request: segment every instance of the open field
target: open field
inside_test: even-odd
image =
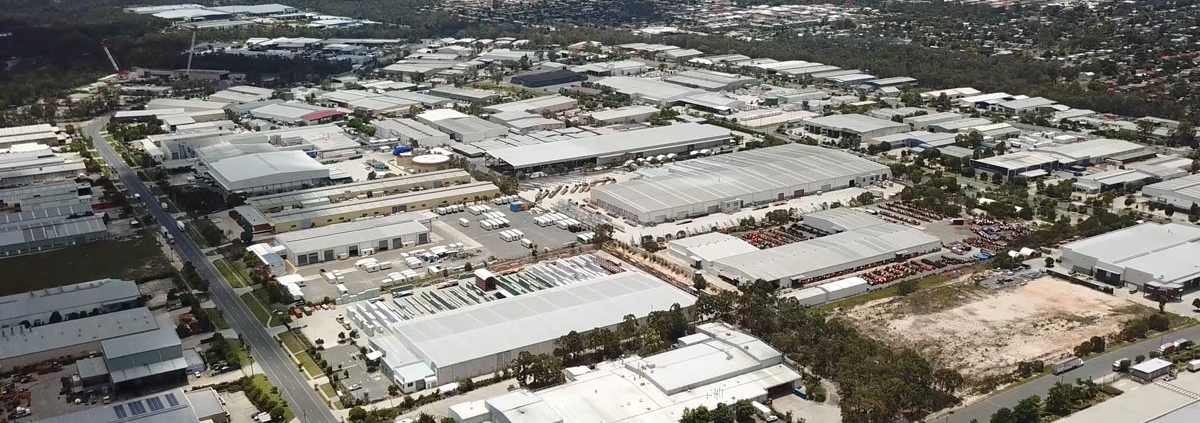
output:
[[[909,296],[888,298],[865,303],[849,310],[847,315],[860,329],[885,342],[917,349],[941,365],[958,369],[970,378],[1008,373],[1020,361],[1043,360],[1048,364],[1068,356],[1074,347],[1093,336],[1106,336],[1120,329],[1122,323],[1140,314],[1155,311],[1119,298],[1048,277],[1039,278],[1024,286],[997,290],[978,288],[965,276],[945,285],[921,290]]]
[[[0,284],[0,296],[94,280],[107,277],[135,280],[164,274],[173,270],[154,237],[144,235],[137,238],[118,241],[101,241],[40,253],[0,259],[0,272],[7,280],[22,281],[18,284]]]

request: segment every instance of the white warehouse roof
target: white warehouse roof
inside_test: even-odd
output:
[[[544,290],[515,297],[452,310],[399,323],[393,327],[394,336],[401,337],[414,353],[437,367],[444,367],[551,341],[572,331],[581,332],[620,323],[625,315],[646,316],[653,311],[667,310],[674,303],[686,308],[695,303],[695,298],[651,276],[636,272],[624,272],[557,288]]]
[[[244,155],[225,159],[208,164],[210,173],[226,190],[233,191],[253,187],[292,182],[297,180],[316,179],[329,176],[329,169],[301,151],[280,151]]]
[[[720,127],[701,124],[678,124],[631,131],[613,133],[569,141],[563,141],[491,150],[488,154],[507,163],[515,168],[519,168],[559,163],[600,157],[617,156],[624,154],[663,149],[730,138],[730,131]]]
[[[371,241],[396,238],[406,235],[428,232],[428,228],[419,222],[424,216],[414,213],[401,213],[382,217],[366,219],[278,234],[275,236],[275,240],[293,254],[298,254]]]

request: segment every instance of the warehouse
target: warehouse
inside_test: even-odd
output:
[[[592,136],[575,140],[553,142],[490,150],[486,153],[499,161],[495,168],[505,171],[531,171],[550,166],[565,166],[570,167],[621,164],[626,160],[672,153],[683,153],[726,144],[732,140],[731,131],[716,126],[688,123]]]
[[[860,277],[851,277],[836,281],[794,291],[780,295],[780,297],[794,299],[801,305],[807,307],[812,307],[846,298],[864,293],[870,290],[870,282]]]
[[[885,223],[859,229],[725,258],[714,262],[712,268],[723,278],[741,284],[762,280],[774,282],[780,287],[796,287],[834,275],[936,251],[941,248],[941,240],[916,229],[894,223]]]
[[[623,61],[595,63],[591,63],[571,68],[572,71],[597,76],[619,76],[634,75],[643,72],[646,68],[646,64],[642,62],[633,60],[625,60]]]
[[[331,122],[347,114],[341,111],[302,103],[275,103],[252,109],[247,112],[249,116],[255,119],[261,119],[281,124],[292,125],[307,125]]]
[[[275,242],[285,248],[286,254],[297,266],[302,266],[389,250],[428,243],[430,230],[427,226],[429,219],[418,213],[401,213],[393,215],[283,233],[275,236]]]
[[[454,139],[460,142],[476,142],[489,138],[502,136],[508,133],[508,129],[503,126],[484,120],[480,118],[462,113],[452,109],[438,109],[424,112],[417,116],[416,120],[431,126],[449,134]]]
[[[910,125],[911,129],[916,130],[924,130],[928,129],[930,125],[962,119],[963,115],[952,112],[940,112],[938,113],[926,114],[904,118],[902,122]]]
[[[808,132],[839,139],[846,139],[853,143],[857,143],[863,140],[888,135],[901,133],[909,130],[909,126],[901,123],[871,117],[859,114],[840,114],[811,118],[803,121],[802,123]]]
[[[1129,169],[1116,169],[1082,176],[1076,178],[1076,180],[1072,185],[1074,190],[1091,193],[1099,193],[1115,189],[1119,189],[1131,184],[1136,186],[1155,179],[1154,175],[1139,170]]]
[[[145,385],[153,385],[186,382],[188,364],[183,355],[182,343],[175,327],[172,314],[163,314],[153,317],[157,324],[156,329],[116,338],[111,338],[100,341],[104,362],[104,370],[108,375],[108,380],[117,391],[135,390]]]
[[[382,138],[394,138],[404,144],[427,147],[450,143],[451,139],[449,135],[421,122],[411,119],[383,119],[373,121],[372,125],[376,128],[375,136]]]
[[[163,330],[174,336],[175,328],[170,315],[162,315],[166,318],[158,319],[145,307],[136,307],[95,315],[90,315],[62,321],[24,329],[12,325],[0,331],[0,368],[10,369],[34,364],[49,359],[55,359],[66,356],[79,358],[104,350],[103,343],[110,340]],[[114,352],[123,354],[127,349],[119,351],[114,348]],[[178,335],[174,337],[174,342],[179,342]]]
[[[555,85],[586,81],[589,76],[564,69],[550,71],[513,76],[509,82],[530,88],[537,88]]]
[[[256,210],[266,213],[274,213],[289,209],[306,208],[362,198],[375,198],[412,192],[419,190],[428,190],[472,182],[470,176],[466,171],[458,169],[442,171],[355,182],[283,193],[251,197],[245,201]]]
[[[372,198],[350,200],[298,209],[285,210],[267,215],[276,233],[353,221],[360,218],[384,216],[396,213],[429,209],[450,204],[461,204],[493,198],[500,194],[499,187],[489,182],[475,182],[442,188],[418,191]]]
[[[704,93],[705,91],[657,80],[644,78],[618,76],[605,78],[595,81],[594,84],[601,87],[606,87],[626,96],[635,101],[642,101],[661,106],[669,105],[685,97]]]
[[[670,164],[662,175],[596,187],[591,192],[591,203],[619,216],[642,223],[657,223],[716,213],[730,213],[752,205],[783,200],[850,187],[859,187],[890,178],[889,167],[841,151],[798,144],[751,150]]]
[[[1111,160],[1123,161],[1136,159],[1154,155],[1153,150],[1146,146],[1122,140],[1108,139],[1097,139],[1075,143],[1041,148],[982,159],[972,160],[972,166],[979,170],[1000,174],[1008,178],[1040,170],[1046,172],[1075,165],[1088,166]]]
[[[33,423],[122,423],[135,421],[139,423],[199,423],[203,422],[226,423],[230,421],[230,417],[216,391],[211,388],[193,390],[185,393],[182,388],[174,388],[167,391],[125,400],[120,400],[107,405],[87,408],[82,410],[37,421]]]
[[[1145,186],[1141,191],[1143,196],[1148,197],[1151,201],[1159,204],[1168,205],[1180,210],[1190,210],[1197,205],[1200,205],[1200,173],[1188,176],[1182,177]]]
[[[993,123],[990,119],[984,118],[960,118],[962,119],[947,120],[926,125],[926,129],[933,132],[944,133],[953,133],[969,131],[972,128],[985,125],[989,125]]]
[[[189,99],[159,98],[151,99],[144,108],[148,110],[157,109],[184,109],[185,112],[198,112],[224,109],[227,104],[222,102],[208,101]]]
[[[56,155],[47,146],[37,145],[33,149],[29,149],[25,146],[19,146],[18,150],[0,155],[0,187],[10,187],[64,179],[72,179],[86,172],[86,166],[83,161],[76,156]]]
[[[728,91],[753,85],[757,85],[758,81],[754,78],[735,74],[700,69],[680,72],[664,78],[664,81],[691,88],[696,88],[708,91]]]
[[[936,133],[925,131],[913,131],[889,135],[863,140],[872,145],[880,145],[887,144],[890,148],[901,147],[910,147],[915,153],[919,153],[929,149],[938,149],[954,145],[957,139],[957,134],[945,133]]]
[[[59,221],[52,221],[42,222],[0,232],[0,256],[9,256],[32,253],[71,246],[108,239],[108,233],[103,215],[91,215]]]
[[[602,126],[618,124],[628,124],[646,122],[652,117],[660,112],[658,108],[646,105],[634,105],[615,109],[596,111],[589,115],[591,122],[598,126]]]
[[[556,94],[554,95],[537,97],[484,107],[483,110],[490,113],[517,112],[524,112],[536,114],[551,113],[556,113],[576,108],[579,102],[572,98]]]
[[[458,101],[480,104],[490,103],[499,97],[496,93],[488,91],[469,89],[458,88],[453,86],[441,86],[428,91],[428,95],[446,98]]]
[[[6,149],[15,144],[30,143],[36,143],[51,146],[59,145],[62,141],[56,128],[48,124],[38,124],[22,126],[0,128],[0,149]]]
[[[718,232],[709,233],[670,241],[667,246],[668,251],[671,255],[695,268],[701,269],[709,267],[713,261],[727,257],[759,250],[741,238]]]
[[[803,224],[827,234],[833,234],[860,229],[885,223],[885,221],[863,211],[843,207],[817,211],[803,215]]]
[[[1096,280],[1118,286],[1131,285],[1144,288],[1150,283],[1179,290],[1200,286],[1200,263],[1196,259],[1200,254],[1200,226],[1176,223],[1161,224],[1148,222],[1142,224],[1067,244],[1062,247],[1062,266],[1072,271],[1093,275]]]
[[[326,185],[330,183],[330,170],[302,151],[279,151],[273,152],[250,154],[220,160],[208,164],[208,172],[219,185],[223,189],[228,193],[241,193],[251,195],[258,195],[290,191]]]
[[[383,370],[401,387],[407,383],[397,376],[408,366],[424,364],[435,373],[427,375],[436,378],[436,385],[443,385],[472,377],[494,373],[506,367],[522,352],[549,354],[555,349],[558,338],[573,331],[583,332],[598,328],[610,328],[620,324],[627,314],[643,320],[650,312],[668,310],[674,303],[687,310],[694,304],[695,298],[651,276],[637,272],[623,272],[590,280],[438,313],[400,322],[392,326],[391,334],[371,339],[370,348],[383,353]]]
[[[1058,159],[1050,155],[1039,154],[1030,152],[1018,152],[1003,155],[971,160],[971,165],[978,170],[998,174],[1006,178],[1011,178],[1019,176],[1023,173],[1033,172],[1040,170],[1046,172],[1053,170],[1057,165]]]
[[[719,404],[733,404],[742,400],[768,403],[771,396],[791,392],[801,375],[783,363],[782,354],[763,341],[722,322],[699,324],[696,333],[682,338],[680,347],[657,354],[625,361],[604,362],[595,366],[571,368],[570,382],[536,392],[520,389],[486,399],[457,404],[450,407],[449,414],[458,423],[473,423],[482,421],[556,423],[609,422],[639,423],[680,421],[685,409],[705,408],[714,409]]]
[[[33,325],[48,323],[56,312],[63,318],[80,313],[90,313],[97,309],[100,314],[137,307],[142,304],[141,295],[135,282],[116,279],[101,279],[92,281],[52,288],[43,289],[0,297],[0,328],[13,326],[25,321]]]

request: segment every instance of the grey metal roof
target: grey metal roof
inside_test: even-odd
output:
[[[684,248],[688,254],[696,256],[703,260],[710,261],[722,258],[760,250],[740,238],[719,232],[704,234],[671,241],[672,246],[676,246]]]
[[[181,345],[181,341],[175,330],[175,326],[172,321],[172,315],[164,314],[156,317],[157,329],[121,337],[102,340],[101,344],[106,360],[111,363],[116,359],[149,351]]]
[[[142,307],[46,325],[25,329],[11,326],[0,330],[0,358],[6,359],[55,350],[81,344],[104,340],[157,329],[159,325],[148,309]]]
[[[860,134],[882,129],[899,127],[908,128],[905,124],[858,114],[836,114],[834,115],[816,117],[804,120],[803,123],[821,126]]]
[[[22,319],[28,316],[50,313],[56,310],[68,310],[76,308],[98,306],[105,304],[130,301],[140,297],[140,293],[135,282],[116,279],[103,279],[82,283],[38,290],[0,297],[0,322],[12,319]]]
[[[487,153],[516,168],[559,163],[601,157],[656,150],[704,142],[717,141],[730,138],[730,131],[721,127],[699,124],[679,124],[674,125],[600,135],[576,140],[491,150]]]
[[[328,176],[328,168],[301,151],[278,151],[243,155],[213,162],[208,164],[212,176],[220,182],[222,186],[229,190],[247,188],[256,179],[265,178],[290,181],[296,174],[308,179],[324,171],[324,176]]]
[[[625,315],[632,314],[640,318],[653,311],[666,310],[674,303],[686,308],[695,302],[695,298],[651,276],[636,272],[624,272],[591,280],[453,310],[398,323],[393,327],[395,336],[406,338],[406,344],[416,347],[414,352],[437,367],[444,367],[553,340],[572,331],[581,332],[620,323]]]
[[[857,210],[843,207],[839,207],[810,213],[803,215],[805,222],[821,221],[821,222],[829,225],[838,232],[856,230],[885,223],[887,222],[867,213]]]
[[[721,265],[735,269],[751,278],[772,281],[788,278],[804,279],[822,276],[825,270],[834,269],[869,258],[904,252],[928,245],[940,244],[940,240],[919,230],[898,224],[885,223],[873,226],[731,257],[718,260]]]
[[[276,235],[275,240],[294,254],[304,253],[348,245],[381,240],[389,240],[406,235],[428,232],[429,228],[417,221],[424,217],[415,213],[401,213],[393,215],[283,233]]]
[[[417,185],[423,186],[427,184],[440,184],[460,180],[469,180],[470,175],[466,171],[459,169],[449,169],[441,171],[348,183],[268,195],[251,197],[245,202],[255,208],[261,210],[290,205],[302,204],[339,197],[352,196],[367,192],[382,193],[400,190],[408,190]]]
[[[93,407],[84,410],[36,421],[35,423],[193,423],[198,423],[197,410],[193,410],[188,395],[180,388],[175,388],[167,391],[111,404]]]
[[[1095,258],[1097,262],[1123,266],[1140,257],[1146,257],[1153,261],[1148,263],[1135,261],[1133,263],[1150,264],[1153,268],[1152,274],[1172,274],[1187,273],[1189,268],[1195,265],[1195,259],[1169,261],[1168,258],[1180,258],[1165,256],[1155,259],[1156,253],[1174,248],[1186,244],[1200,242],[1200,227],[1193,225],[1177,223],[1160,224],[1149,222],[1063,245],[1063,249],[1085,256]]]
[[[572,98],[559,95],[552,95],[550,96],[542,96],[484,107],[485,111],[496,113],[516,111],[527,112],[536,112],[542,109],[572,106],[578,103]]]
[[[1143,187],[1143,194],[1158,196],[1171,196],[1178,197],[1182,199],[1190,200],[1194,203],[1200,203],[1200,174],[1195,174],[1153,184]]]
[[[667,174],[593,188],[593,197],[600,194],[618,201],[621,209],[647,212],[681,207],[704,202],[735,198],[791,186],[872,174],[884,174],[890,172],[886,166],[837,150],[797,144],[751,150],[676,163],[666,166]]]
[[[319,206],[288,210],[265,216],[274,223],[307,219],[316,219],[361,210],[370,210],[382,207],[410,204],[456,196],[469,197],[498,192],[498,187],[490,182],[476,182],[454,186],[372,198],[361,200],[353,200]]]

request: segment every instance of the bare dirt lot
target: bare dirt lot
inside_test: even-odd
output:
[[[1065,357],[1077,345],[1093,336],[1106,336],[1118,330],[1122,323],[1150,309],[1116,297],[1048,277],[1039,278],[1023,286],[994,290],[978,288],[966,276],[946,285],[919,291],[913,295],[878,300],[850,309],[846,315],[857,327],[876,338],[898,346],[914,348],[940,365],[956,368],[969,377],[979,377],[1010,372],[1019,361],[1040,360],[1050,363]]]

